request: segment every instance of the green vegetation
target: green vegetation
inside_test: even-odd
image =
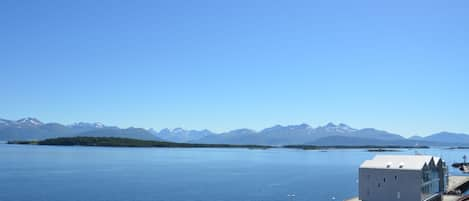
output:
[[[374,149],[369,149],[366,151],[371,152],[400,152],[400,150],[396,149],[386,149],[380,148],[376,148]]]
[[[182,143],[178,143],[162,141],[141,140],[128,138],[108,137],[62,137],[60,138],[55,138],[38,141],[9,141],[8,144],[50,145],[63,146],[93,146],[116,147],[156,147],[179,148],[238,148],[261,149],[275,148],[274,146],[254,145],[243,145],[221,144],[202,144]],[[371,152],[398,151],[394,149],[423,149],[430,148],[427,146],[371,146],[373,145],[365,146],[326,146],[304,145],[286,145],[279,148],[285,148],[309,150],[345,149],[366,149]]]
[[[469,147],[463,146],[458,146],[456,147],[450,147],[446,149],[469,149]]]
[[[38,143],[38,141],[8,141],[7,144],[30,144],[37,145]]]
[[[201,144],[179,143],[160,141],[141,140],[135,139],[126,138],[108,137],[64,137],[60,138],[55,138],[38,141],[11,141],[7,143],[12,144],[29,144],[46,145],[69,146],[94,146],[117,147],[153,147],[194,148],[242,148],[259,149],[263,149],[272,148],[271,146],[251,145],[239,145],[217,144]]]
[[[335,149],[367,149],[370,151],[386,151],[390,149],[413,149],[417,148],[420,149],[426,149],[430,147],[426,146],[374,146],[370,145],[364,146],[344,146],[340,145],[334,146],[326,146],[306,145],[287,145],[282,147],[287,148],[297,149],[310,150],[314,150]]]

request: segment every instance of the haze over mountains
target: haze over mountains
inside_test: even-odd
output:
[[[315,145],[407,145],[405,146],[419,145],[442,146],[469,145],[469,135],[456,133],[442,132],[425,137],[415,136],[409,138],[405,138],[400,135],[372,128],[359,129],[353,128],[345,124],[337,124],[330,123],[326,125],[314,128],[307,124],[284,126],[278,125],[258,131],[247,129],[238,129],[223,133],[215,133],[208,130],[185,130],[180,128],[172,129],[164,129],[157,131],[152,129],[132,128],[120,128],[113,126],[107,126],[100,123],[86,123],[82,122],[69,125],[64,125],[56,123],[44,123],[34,118],[24,118],[16,121],[0,119],[0,141],[19,140],[39,140],[48,138],[80,136],[113,137],[122,137],[149,140],[198,143],[225,144],[243,144],[276,145],[306,144]]]
[[[116,127],[106,126],[100,123],[77,123],[70,125],[64,125],[56,123],[44,123],[34,118],[24,118],[16,121],[0,119],[0,140],[4,141],[13,140],[38,140],[50,138],[61,137],[84,136],[96,136],[102,137],[106,136],[121,137],[125,137],[149,140],[162,140],[151,134],[148,130],[137,128],[131,128],[123,129]]]

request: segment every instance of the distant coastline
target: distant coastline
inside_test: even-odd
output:
[[[238,148],[259,149],[282,148],[308,150],[319,150],[342,149],[365,149],[371,152],[388,152],[399,151],[396,149],[423,149],[430,148],[427,146],[375,146],[371,145],[367,146],[324,146],[302,145],[269,146],[265,145],[247,145],[225,144],[205,144],[183,143],[178,143],[162,141],[143,140],[127,138],[109,137],[62,137],[60,138],[54,138],[36,141],[32,140],[28,141],[8,141],[7,144],[34,145],[68,146],[89,146],[112,147],[143,147],[166,148]]]
[[[8,144],[38,145],[66,146],[90,146],[113,147],[150,147],[173,148],[241,148],[260,149],[264,149],[273,148],[272,146],[256,145],[242,145],[220,144],[202,144],[182,143],[178,143],[162,141],[143,140],[127,138],[109,137],[82,137],[68,137],[54,138],[36,141],[8,141]]]
[[[425,146],[396,146],[392,145],[388,146],[376,146],[372,145],[358,146],[338,145],[334,146],[325,146],[305,145],[287,145],[282,147],[287,148],[299,149],[308,150],[314,150],[335,149],[366,149],[371,152],[384,152],[388,151],[392,152],[393,151],[397,151],[397,149],[427,149],[431,147]]]
[[[460,146],[456,147],[450,147],[447,149],[469,149],[469,147],[465,146]]]

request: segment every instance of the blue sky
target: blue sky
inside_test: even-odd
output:
[[[408,136],[416,134],[425,135],[443,130],[469,133],[468,115],[469,111],[469,1],[377,1],[371,0],[345,1],[286,1],[252,0],[223,1],[215,0],[187,1],[18,1],[0,1],[0,82],[2,90],[0,101],[0,118],[15,119],[27,116],[36,117],[46,122],[72,123],[78,121],[97,121],[112,125],[152,128],[179,127],[194,129],[207,128],[216,131],[224,131],[241,127],[259,129],[277,124],[283,125],[305,123],[316,126],[330,122],[342,122],[358,128],[375,127]]]

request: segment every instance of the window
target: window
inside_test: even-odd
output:
[[[401,199],[399,198],[401,197],[400,192],[397,192],[397,199]]]
[[[386,183],[386,178],[383,178],[383,183]]]
[[[394,177],[397,182],[398,177],[399,176],[396,176]]]

